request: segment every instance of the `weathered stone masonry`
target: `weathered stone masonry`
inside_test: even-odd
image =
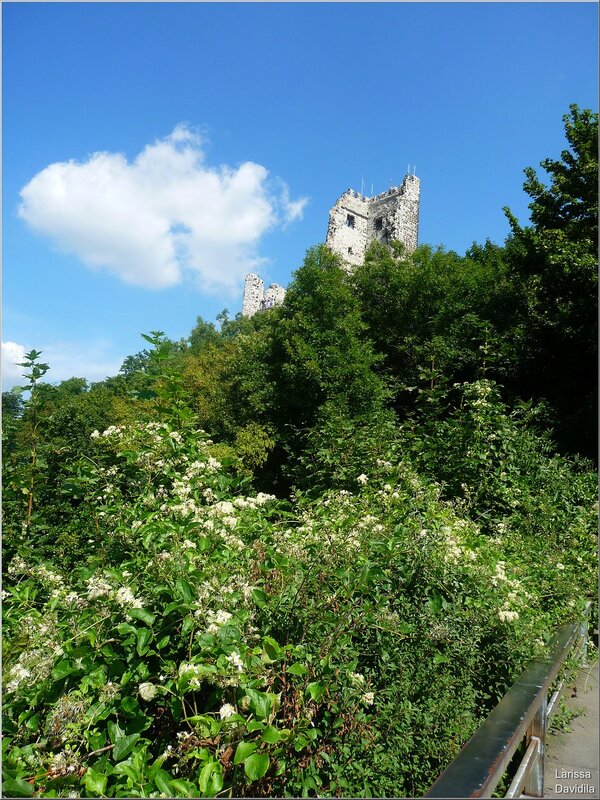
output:
[[[282,304],[285,296],[285,288],[275,283],[271,284],[265,291],[264,287],[264,283],[258,275],[254,274],[248,274],[245,279],[242,313],[245,316],[251,317],[258,311]]]
[[[363,262],[366,249],[375,240],[385,243],[397,240],[403,243],[408,251],[412,252],[418,245],[418,232],[420,189],[420,181],[415,175],[407,175],[401,186],[392,188],[374,197],[366,197],[351,189],[345,191],[330,211],[328,229],[326,242],[330,249],[341,256],[349,270]]]
[[[326,243],[331,250],[340,255],[348,272],[363,262],[366,249],[375,240],[387,244],[394,240],[402,242],[409,253],[415,250],[418,243],[419,208],[420,198],[420,180],[414,175],[407,174],[400,186],[394,187],[374,197],[366,197],[350,188],[342,194],[330,211]],[[253,316],[257,311],[283,304],[286,289],[276,284],[271,284],[265,291],[263,282],[257,274],[248,274],[245,281],[242,315]]]

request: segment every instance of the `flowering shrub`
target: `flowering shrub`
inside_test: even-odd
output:
[[[203,432],[168,421],[109,426],[90,435],[95,452],[85,473],[84,490],[92,511],[90,554],[69,571],[24,547],[8,561],[4,595],[5,795],[10,796],[135,796],[414,795],[422,793],[465,741],[528,659],[541,650],[561,615],[575,615],[592,573],[594,512],[588,503],[589,482],[571,476],[578,502],[553,504],[562,525],[556,535],[571,546],[549,555],[548,544],[531,548],[521,535],[540,506],[524,495],[502,520],[477,522],[466,497],[447,498],[444,486],[416,471],[411,453],[400,454],[398,442],[378,443],[376,460],[342,479],[353,488],[331,489],[314,498],[298,493],[292,503],[254,492],[233,459],[220,461],[217,447]],[[555,462],[556,480],[566,478],[568,466]],[[553,520],[549,502],[542,519]]]

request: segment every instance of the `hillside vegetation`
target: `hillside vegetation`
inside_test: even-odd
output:
[[[597,587],[595,442],[596,388],[597,115],[572,106],[565,120],[568,147],[557,160],[546,159],[547,186],[528,168],[524,188],[531,198],[531,224],[523,227],[506,208],[512,231],[504,245],[474,244],[464,256],[423,245],[412,254],[375,244],[351,276],[325,246],[313,247],[294,276],[283,305],[248,318],[220,315],[218,328],[200,318],[187,340],[173,343],[157,330],[144,336],[148,348],[126,360],[118,376],[90,386],[79,377],[50,386],[41,354],[32,350],[24,363],[28,392],[4,394],[3,760],[5,797],[420,796],[466,741],[530,659],[543,653],[558,623],[576,619]]]

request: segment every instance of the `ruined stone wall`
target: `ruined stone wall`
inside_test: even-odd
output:
[[[338,200],[330,211],[327,238],[327,243],[332,250],[341,255],[345,263],[351,267],[363,263],[369,225],[369,215],[370,201],[359,193],[348,189]]]
[[[379,241],[386,244],[394,240],[402,241],[410,253],[418,245],[418,230],[420,187],[420,180],[415,176],[407,175],[401,186],[392,188],[372,198],[367,198],[352,190],[347,190],[338,200],[331,210],[326,242],[332,251],[340,255],[349,270],[363,262],[365,251],[372,241]]]
[[[249,317],[253,316],[260,308],[264,293],[264,283],[258,275],[252,273],[247,275],[245,279],[243,301],[242,310],[242,314]]]
[[[285,288],[275,283],[269,285],[265,291],[263,281],[257,274],[248,274],[245,279],[242,311],[242,315],[251,317],[258,311],[281,305],[284,300],[286,292]]]
[[[420,192],[420,181],[415,175],[406,175],[401,185],[390,189],[374,197],[366,197],[350,188],[342,194],[330,211],[326,242],[330,249],[342,257],[344,267],[349,271],[363,263],[366,249],[375,240],[388,245],[392,240],[398,240],[404,244],[408,252],[414,251],[418,244],[418,235]],[[251,317],[258,311],[280,305],[284,302],[286,290],[277,284],[272,284],[265,290],[263,281],[257,274],[248,274],[245,281],[242,315]]]
[[[415,250],[418,244],[419,215],[420,199],[420,180],[415,176],[406,175],[402,187],[402,199],[398,206],[396,216],[396,235],[393,237],[404,243],[408,251],[411,252]]]
[[[400,193],[399,188],[395,187],[371,199],[368,231],[367,238],[367,246],[373,241],[379,241],[388,245],[390,241],[397,238],[397,216]]]
[[[264,309],[282,305],[284,301],[286,292],[285,288],[273,282],[265,291],[261,306]]]

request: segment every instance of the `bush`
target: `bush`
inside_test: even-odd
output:
[[[571,480],[569,500],[550,503],[552,488],[545,500],[545,520],[562,528],[532,549],[533,521],[542,501],[525,496],[527,476],[513,469],[510,485],[522,487],[510,526],[498,516],[512,495],[493,483],[507,456],[492,462],[491,483],[471,502],[469,492],[449,498],[443,485],[416,470],[415,426],[403,451],[401,436],[387,442],[364,433],[338,478],[345,483],[311,497],[298,492],[291,503],[252,492],[234,456],[222,463],[215,455],[219,449],[203,432],[163,421],[116,426],[91,434],[97,457],[85,476],[85,493],[93,507],[98,530],[86,558],[69,571],[23,544],[8,564],[4,603],[5,795],[212,796],[226,791],[236,796],[373,796],[421,794],[453,756],[533,654],[541,652],[559,618],[574,614],[592,567],[581,581],[581,565],[593,562],[590,478],[550,459],[544,476],[538,452],[535,493],[546,479]],[[476,435],[464,471],[476,485],[489,437]],[[489,501],[495,516],[482,524],[473,517]],[[557,563],[556,536],[569,545]],[[481,387],[465,387],[465,397],[480,397]],[[515,466],[525,457],[507,445]],[[506,418],[503,436],[515,425]],[[462,449],[448,447],[449,460]]]

